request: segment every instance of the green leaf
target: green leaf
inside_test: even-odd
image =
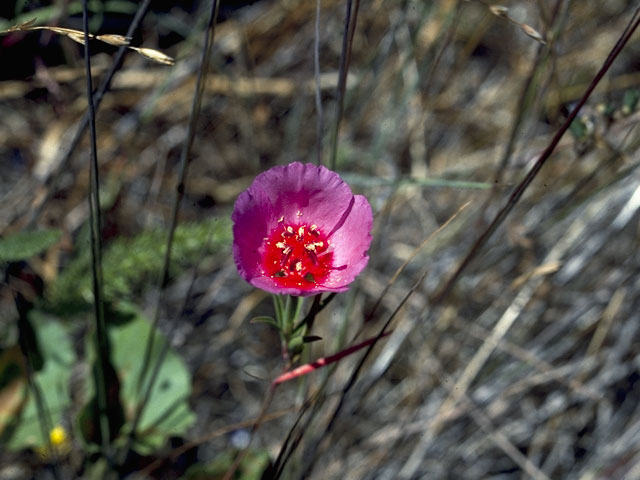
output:
[[[44,363],[43,368],[33,376],[38,386],[46,409],[51,422],[52,427],[61,424],[63,412],[71,405],[69,389],[69,380],[72,368],[75,362],[75,354],[65,328],[55,319],[33,310],[29,316],[37,335]],[[42,434],[36,407],[36,403],[31,391],[28,390],[26,403],[16,418],[15,423],[6,430],[5,435],[6,447],[11,450],[20,450],[26,448],[44,448],[47,444],[46,439],[42,438]]]
[[[140,454],[147,455],[163,446],[169,436],[180,436],[195,422],[195,415],[190,408],[188,403],[191,393],[191,377],[186,365],[173,349],[169,348],[161,366],[149,399],[138,426],[134,448]],[[138,387],[138,380],[144,360],[145,345],[151,330],[150,323],[135,306],[123,303],[119,305],[121,313],[129,321],[113,323],[109,328],[112,362],[119,375],[121,386],[121,401],[124,407],[127,422],[131,422],[141,397]],[[150,365],[155,365],[167,340],[159,333],[154,331],[154,339]]]
[[[253,317],[250,321],[250,323],[263,323],[271,325],[277,328],[278,328],[277,322],[276,321],[273,317],[267,316],[256,316],[258,317]]]
[[[43,230],[34,232],[21,232],[13,234],[0,238],[0,262],[8,262],[28,259],[33,256],[43,252],[60,240],[61,233],[59,230]]]

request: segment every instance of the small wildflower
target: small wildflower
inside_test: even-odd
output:
[[[71,450],[71,440],[68,433],[65,428],[60,425],[55,425],[49,432],[49,445],[41,445],[35,448],[36,452],[46,459],[51,458],[51,455],[62,457],[68,455]],[[50,444],[51,450],[49,447]]]
[[[252,285],[271,293],[304,296],[325,292],[345,292],[349,285],[368,263],[367,251],[370,245],[373,219],[371,208],[364,195],[353,195],[348,185],[334,172],[324,167],[295,162],[285,166],[277,166],[257,176],[250,187],[238,197],[232,214],[234,239],[233,254],[240,275]]]
[[[68,438],[66,430],[62,426],[58,425],[51,430],[49,435],[52,446],[61,446],[67,442]]]

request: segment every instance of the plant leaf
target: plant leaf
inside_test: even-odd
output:
[[[277,328],[278,328],[277,322],[276,321],[273,317],[267,316],[258,316],[251,319],[249,323],[263,323],[271,325]]]
[[[30,313],[30,319],[38,336],[39,343],[44,361],[44,367],[33,376],[38,386],[52,426],[60,425],[64,411],[71,405],[69,389],[69,380],[75,360],[74,350],[64,327],[54,318],[35,311]],[[46,448],[47,442],[43,439],[34,397],[29,390],[27,400],[8,436],[6,443],[7,448],[15,451],[27,448],[41,449]]]
[[[161,447],[169,437],[182,435],[195,421],[195,416],[188,403],[191,393],[191,379],[190,374],[184,362],[173,349],[169,348],[160,368],[158,375],[139,423],[133,448],[142,455],[147,455]],[[123,321],[113,322],[109,329],[112,353],[112,362],[118,373],[121,383],[121,398],[125,411],[127,422],[131,422],[141,396],[138,390],[138,381],[143,363],[145,348],[144,344],[151,332],[151,324],[134,305],[123,303],[118,305]],[[154,339],[150,365],[154,367],[167,340],[159,332],[153,332]]]
[[[8,262],[28,259],[33,256],[43,252],[59,241],[61,234],[60,230],[43,230],[34,232],[21,232],[13,234],[0,238],[0,262]]]

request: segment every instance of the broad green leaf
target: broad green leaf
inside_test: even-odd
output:
[[[43,368],[33,376],[40,392],[53,428],[61,423],[63,412],[70,406],[69,381],[71,370],[75,361],[75,355],[66,331],[59,321],[35,311],[29,315],[38,336],[38,340],[44,362]],[[17,416],[13,425],[6,429],[6,446],[11,450],[19,450],[27,448],[43,449],[47,443],[43,437],[35,401],[32,391],[28,390],[26,403]]]
[[[191,377],[186,365],[173,349],[169,348],[161,364],[160,370],[138,426],[134,448],[139,453],[144,455],[149,454],[161,447],[169,436],[181,436],[195,422],[195,416],[188,404],[191,392]],[[112,362],[119,375],[121,384],[121,401],[124,407],[127,421],[131,422],[139,402],[142,396],[138,389],[138,381],[144,361],[145,345],[151,330],[150,322],[132,305],[120,304],[123,316],[129,316],[129,321],[113,324],[109,327],[112,355]],[[153,369],[166,342],[165,338],[155,331],[150,365]]]
[[[61,232],[57,230],[43,230],[32,232],[21,232],[5,236],[0,239],[0,262],[8,262],[28,259],[33,256],[41,253],[60,240]]]

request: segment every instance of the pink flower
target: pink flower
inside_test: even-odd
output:
[[[325,292],[340,292],[348,290],[348,286],[365,267],[369,259],[367,252],[370,245],[373,219],[371,207],[363,195],[354,195],[338,174],[324,167],[296,162],[285,166],[277,166],[257,176],[249,188],[238,196],[232,214],[234,239],[233,254],[240,275],[252,285],[271,293],[304,296]]]

